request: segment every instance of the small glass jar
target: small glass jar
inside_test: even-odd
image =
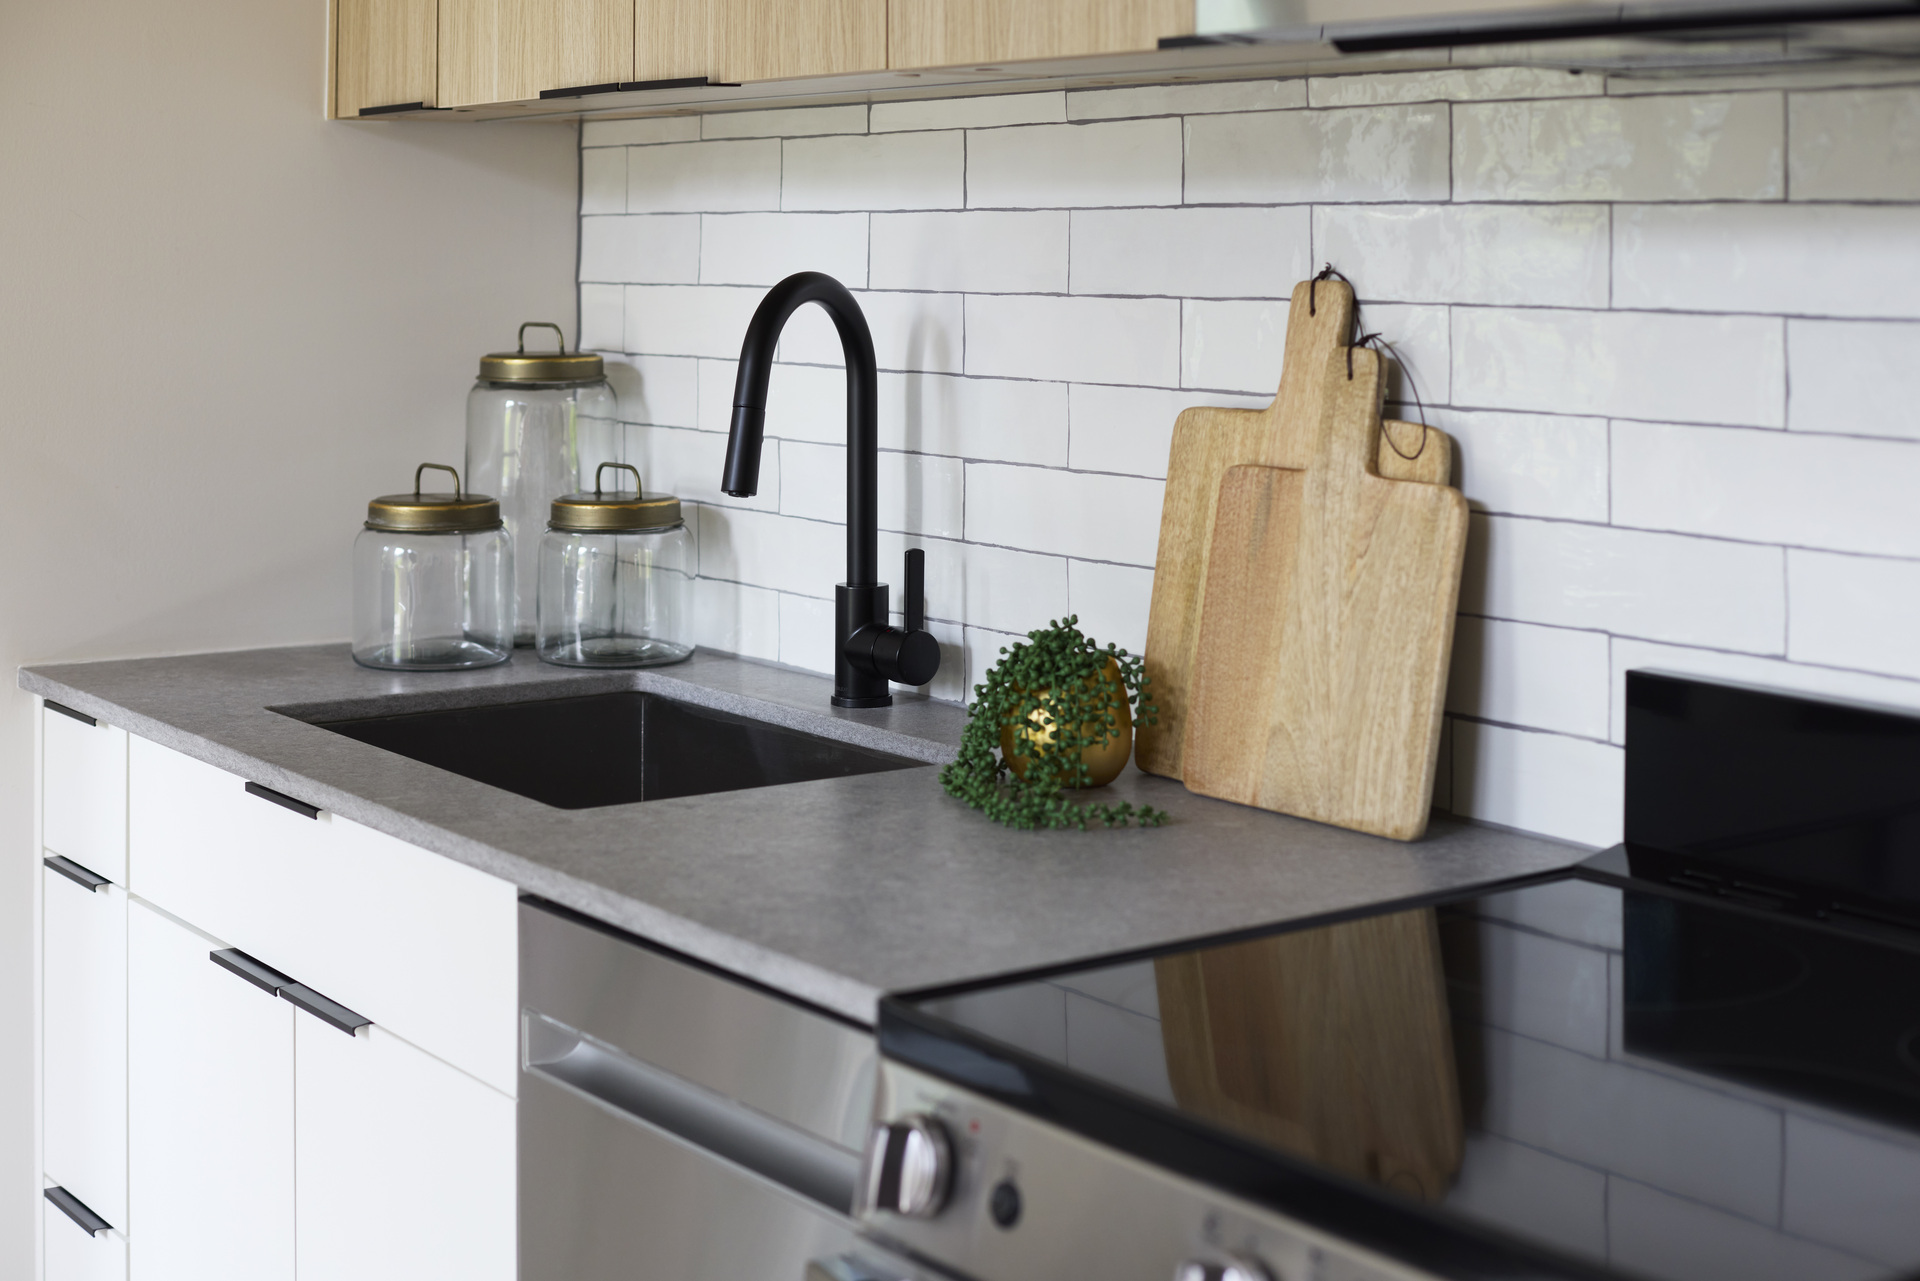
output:
[[[479,362],[479,377],[468,396],[466,463],[468,485],[498,498],[504,524],[524,571],[517,589],[515,639],[521,645],[533,644],[536,603],[535,554],[553,499],[582,489],[598,462],[622,459],[616,399],[599,355],[566,351],[564,331],[546,322],[529,322],[520,326],[518,350],[484,355]],[[524,341],[527,328],[550,328],[559,338],[559,352],[527,352]]]
[[[416,471],[414,492],[380,497],[369,503],[366,524],[354,543],[354,660],[368,667],[401,670],[453,670],[488,666],[508,660],[513,649],[514,563],[512,547],[495,498],[462,491],[458,472],[450,466],[423,463]],[[421,493],[420,478],[426,469],[441,469],[454,475],[454,493]]]
[[[639,667],[679,662],[691,656],[693,541],[683,522],[679,500],[671,495],[644,496],[639,472],[628,464],[604,463],[596,468],[594,492],[569,494],[552,502],[549,525],[539,544],[537,654],[544,662],[581,667]],[[632,493],[602,491],[600,474],[610,467],[632,472],[636,486]]]

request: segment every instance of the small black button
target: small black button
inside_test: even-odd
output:
[[[990,1196],[990,1214],[995,1224],[1002,1229],[1010,1229],[1017,1223],[1022,1211],[1022,1198],[1018,1187],[1009,1179],[1004,1179],[993,1187]]]

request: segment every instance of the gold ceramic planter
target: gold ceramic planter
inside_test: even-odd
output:
[[[1118,704],[1117,727],[1107,741],[1082,749],[1081,758],[1090,774],[1090,786],[1104,786],[1112,782],[1123,770],[1131,754],[1133,737],[1131,710],[1117,663],[1109,658],[1100,678],[1113,684]],[[1000,743],[1004,760],[1017,776],[1024,778],[1030,757],[1018,750],[1023,747],[1032,755],[1044,753],[1054,738],[1055,727],[1044,706],[1031,712],[1027,727],[1001,726]],[[1090,737],[1104,729],[1097,722],[1085,722],[1081,732]],[[1039,696],[1044,705],[1051,691],[1042,690]]]

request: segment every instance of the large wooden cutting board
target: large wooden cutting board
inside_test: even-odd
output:
[[[1186,719],[1216,502],[1226,469],[1239,463],[1303,469],[1312,454],[1324,387],[1319,377],[1329,355],[1350,340],[1354,313],[1353,289],[1341,280],[1297,284],[1292,295],[1281,378],[1274,402],[1262,411],[1195,406],[1180,414],[1172,437],[1144,661],[1159,724],[1137,727],[1135,761],[1143,771],[1181,779]],[[1451,474],[1452,442],[1443,432],[1416,424],[1389,422],[1378,446],[1378,470],[1383,477],[1445,485]]]
[[[1451,486],[1395,481],[1379,474],[1383,361],[1376,351],[1332,352],[1323,368],[1324,392],[1314,452],[1304,469],[1251,465],[1229,467],[1218,498],[1184,743],[1184,782],[1196,792],[1403,840],[1417,838],[1426,826],[1467,524],[1466,500]]]

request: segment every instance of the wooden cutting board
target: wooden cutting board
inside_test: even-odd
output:
[[[1466,500],[1452,487],[1387,479],[1378,468],[1384,362],[1376,351],[1331,352],[1323,368],[1324,391],[1313,453],[1303,469],[1243,464],[1229,468],[1221,484],[1206,577],[1184,744],[1184,782],[1196,792],[1398,839],[1416,839],[1426,827],[1467,524]]]
[[[1262,411],[1195,406],[1179,415],[1171,444],[1144,662],[1159,724],[1137,727],[1135,761],[1143,771],[1181,779],[1186,719],[1215,509],[1222,479],[1230,466],[1249,463],[1292,468],[1305,468],[1313,450],[1324,387],[1318,376],[1330,354],[1350,340],[1354,311],[1352,288],[1343,281],[1297,284],[1292,295],[1281,378],[1274,402]],[[1393,479],[1445,485],[1451,476],[1452,442],[1443,432],[1416,424],[1388,422],[1378,448],[1378,472]]]

